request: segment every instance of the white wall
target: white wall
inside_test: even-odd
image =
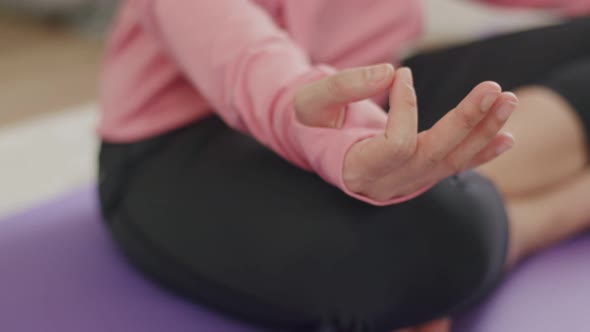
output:
[[[512,31],[551,23],[557,21],[556,17],[546,12],[540,11],[518,10],[487,6],[477,1],[453,0],[425,0],[427,21],[426,34],[421,45],[432,46],[438,46],[456,42],[468,40],[504,31]]]

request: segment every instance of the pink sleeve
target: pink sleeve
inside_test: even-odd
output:
[[[305,52],[292,41],[287,33],[277,28],[269,16],[259,7],[246,0],[143,0],[146,27],[159,36],[167,51],[185,74],[229,126],[250,134],[287,160],[304,169],[314,171],[328,182],[338,187],[349,195],[374,205],[387,205],[407,200],[421,193],[425,190],[403,197],[397,197],[385,202],[377,202],[351,192],[345,186],[342,179],[343,162],[348,149],[358,141],[382,132],[386,122],[386,116],[380,107],[369,101],[352,104],[344,128],[339,130],[308,127],[297,122],[294,117],[293,98],[296,89],[304,84],[324,77],[334,72],[331,68],[323,66],[312,66]]]
[[[556,10],[566,15],[573,16],[577,16],[590,14],[590,0],[483,0],[489,3],[500,5],[535,8],[550,9]]]

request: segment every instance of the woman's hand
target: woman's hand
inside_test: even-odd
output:
[[[356,143],[347,153],[343,170],[343,179],[347,189],[377,201],[383,201],[412,194],[429,185],[469,168],[474,168],[492,160],[513,146],[514,140],[510,134],[499,132],[515,109],[518,101],[515,95],[509,92],[502,92],[500,86],[493,82],[485,82],[478,85],[453,109],[428,130],[418,133],[418,104],[414,89],[411,71],[407,68],[398,69],[394,74],[393,66],[385,64],[371,67],[346,70],[303,87],[296,93],[295,108],[299,121],[310,126],[340,128],[345,121],[347,104],[368,98],[391,86],[390,99],[390,108],[385,129],[382,133]],[[444,84],[444,78],[432,78],[440,80],[440,84]]]

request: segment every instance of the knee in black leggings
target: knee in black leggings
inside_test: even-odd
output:
[[[383,316],[385,320],[389,319],[391,324],[403,322],[406,326],[453,314],[477,302],[492,288],[502,275],[508,246],[508,222],[502,199],[492,183],[474,172],[469,172],[445,180],[421,197],[420,201],[413,202],[415,218],[402,221],[409,228],[408,239],[400,250],[416,253],[407,255],[412,260],[401,259],[400,264],[412,272],[401,287],[408,287],[407,296],[395,311]],[[378,330],[386,331],[385,324]]]
[[[407,219],[372,214],[369,207],[365,213],[357,211],[355,218],[365,214],[364,220],[349,224],[349,234],[327,234],[326,242],[308,246],[305,253],[279,254],[286,263],[268,262],[269,266],[257,268],[261,270],[277,268],[277,271],[255,271],[239,273],[219,273],[216,278],[205,278],[192,270],[192,262],[176,261],[162,254],[166,249],[146,240],[127,220],[115,220],[111,225],[115,237],[132,259],[148,274],[184,295],[245,320],[265,325],[296,330],[307,330],[322,327],[329,331],[366,331],[385,332],[400,327],[413,325],[450,314],[480,298],[491,288],[501,275],[507,243],[506,217],[498,194],[487,181],[473,174],[466,174],[456,179],[448,179],[414,201],[395,207],[403,210]],[[236,252],[235,260],[243,259]],[[268,251],[279,250],[268,247]]]
[[[343,265],[338,267],[333,280],[315,290],[318,297],[329,298],[329,303],[318,312],[308,311],[308,316],[320,318],[336,331],[390,331],[395,328],[413,325],[451,314],[477,301],[492,287],[502,274],[507,245],[507,220],[501,198],[490,182],[474,173],[467,173],[446,180],[418,199],[389,209],[392,217],[387,219],[387,213],[372,217],[369,212],[358,232],[366,236],[352,248],[340,248],[351,253]],[[404,219],[395,216],[395,209],[403,210]],[[298,309],[309,310],[308,304],[302,304]]]

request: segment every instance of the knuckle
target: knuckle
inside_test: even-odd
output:
[[[445,163],[447,167],[451,172],[455,173],[459,173],[465,170],[466,166],[467,166],[465,161],[460,159],[460,158],[454,156],[450,156],[450,157],[446,159]]]
[[[327,93],[332,96],[335,97],[339,97],[347,94],[348,91],[347,86],[345,80],[341,77],[337,75],[336,75],[327,79],[326,85]]]
[[[498,133],[502,126],[502,124],[497,120],[493,120],[495,121],[489,121],[483,126],[482,131],[482,136],[486,139],[491,139]]]
[[[402,159],[407,159],[411,157],[414,153],[416,149],[416,143],[412,140],[405,139],[401,138],[397,138],[393,139],[390,139],[389,145],[393,155],[397,158]]]
[[[456,110],[457,118],[458,118],[458,122],[462,129],[471,130],[476,127],[480,120],[473,112],[469,112],[469,110],[463,106],[459,106]]]
[[[404,102],[408,108],[416,108],[418,107],[417,100],[415,93],[412,91],[407,93],[404,98]]]
[[[436,167],[441,161],[443,157],[441,154],[436,151],[428,151],[424,153],[423,158],[422,158],[427,167],[432,168]]]

